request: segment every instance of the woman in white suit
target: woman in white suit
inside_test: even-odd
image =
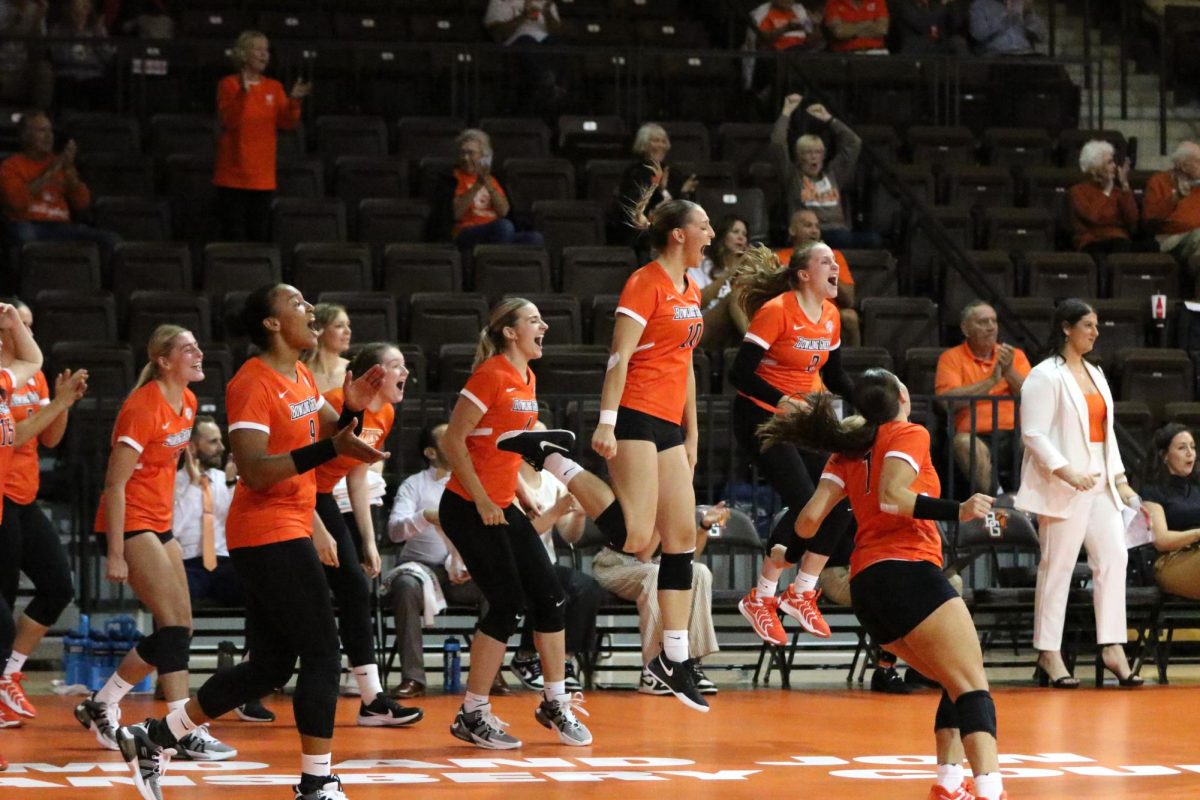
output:
[[[1086,548],[1092,572],[1097,635],[1105,667],[1115,674],[1123,686],[1141,685],[1141,678],[1132,675],[1123,647],[1127,637],[1125,591],[1127,556],[1121,508],[1141,503],[1127,481],[1113,431],[1113,396],[1102,372],[1083,358],[1093,348],[1099,331],[1096,312],[1082,300],[1066,299],[1056,308],[1052,326],[1050,356],[1032,368],[1021,390],[1021,427],[1025,452],[1016,507],[1039,515],[1040,559],[1035,596],[1034,646],[1038,651],[1038,676],[1042,685],[1075,689],[1080,682],[1068,672],[1060,652],[1069,588],[1081,545]]]

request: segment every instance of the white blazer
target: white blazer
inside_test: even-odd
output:
[[[1020,488],[1015,498],[1015,506],[1019,509],[1053,518],[1070,518],[1082,494],[1052,472],[1068,464],[1081,473],[1088,471],[1091,460],[1089,445],[1089,421],[1086,400],[1069,368],[1059,358],[1051,357],[1034,366],[1022,385],[1020,411],[1024,451]],[[1085,361],[1085,365],[1108,408],[1105,426],[1105,460],[1104,479],[1117,508],[1123,507],[1116,489],[1115,477],[1124,471],[1114,432],[1112,394],[1102,371]]]

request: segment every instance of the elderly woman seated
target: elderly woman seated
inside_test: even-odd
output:
[[[506,192],[492,173],[493,153],[490,138],[486,132],[478,129],[466,129],[456,137],[457,165],[453,171],[453,188],[447,200],[452,210],[454,243],[459,248],[468,251],[481,244],[522,244],[539,246],[543,244],[542,234],[530,231],[519,231],[508,217],[510,205]]]
[[[1158,430],[1153,437],[1154,450],[1149,462],[1141,496],[1149,513],[1155,548],[1161,553],[1155,562],[1155,580],[1164,592],[1193,599],[1200,599],[1200,484],[1196,472],[1196,445],[1194,436],[1186,426],[1178,423],[1169,423]]]
[[[1130,165],[1127,158],[1120,166],[1115,162],[1113,144],[1102,140],[1090,140],[1081,149],[1079,162],[1086,179],[1070,188],[1071,217],[1076,248],[1095,257],[1117,252],[1128,252],[1134,249],[1132,238],[1139,223],[1139,213],[1128,179]]]

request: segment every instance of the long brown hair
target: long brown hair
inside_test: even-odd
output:
[[[531,304],[527,299],[516,297],[503,299],[492,309],[487,326],[481,331],[472,369],[476,369],[486,360],[504,350],[507,343],[503,330],[516,324],[518,311]]]
[[[874,368],[865,371],[855,382],[852,402],[862,416],[838,420],[832,395],[825,393],[814,393],[807,396],[808,408],[797,410],[785,415],[778,415],[759,426],[756,432],[764,450],[778,443],[792,443],[813,451],[839,454],[855,458],[862,457],[873,445],[879,426],[896,418],[899,411],[900,384],[895,375],[886,370]]]
[[[160,377],[159,372],[158,359],[168,357],[178,336],[189,331],[185,328],[172,324],[162,324],[157,327],[152,334],[147,345],[147,353],[148,361],[141,371],[134,387],[134,392],[151,381]]]
[[[740,290],[738,302],[748,317],[752,317],[768,301],[785,292],[799,288],[798,273],[806,268],[816,246],[828,246],[819,241],[813,241],[796,248],[787,264],[782,264],[771,249],[759,244],[749,249],[741,258],[732,278],[734,288]]]

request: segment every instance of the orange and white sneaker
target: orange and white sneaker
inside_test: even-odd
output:
[[[787,635],[778,616],[779,599],[773,596],[759,598],[756,587],[739,601],[738,607],[740,612],[751,625],[758,636],[766,643],[782,646],[787,645]]]
[[[975,800],[974,795],[968,790],[968,784],[964,781],[956,790],[952,791],[945,788],[938,784],[934,784],[930,789],[928,796],[928,800]]]
[[[832,634],[829,628],[817,606],[817,601],[821,594],[820,590],[797,592],[793,583],[778,599],[779,609],[794,619],[809,633],[820,638],[827,638]]]
[[[21,716],[32,718],[36,717],[36,709],[28,699],[22,688],[23,673],[15,672],[8,675],[0,676],[0,703],[6,706],[12,711]]]
[[[0,703],[0,729],[7,728],[15,728],[23,725],[23,718],[10,709],[5,704]]]

